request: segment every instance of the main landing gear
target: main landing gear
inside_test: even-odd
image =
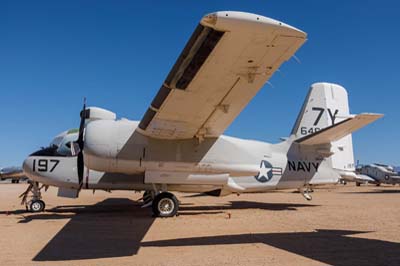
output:
[[[21,200],[21,204],[25,206],[28,211],[36,213],[36,212],[40,212],[44,211],[45,207],[45,203],[42,199],[41,194],[41,189],[44,188],[46,192],[49,186],[43,185],[39,187],[39,182],[29,181],[29,185],[26,191],[19,196],[19,197],[23,199]],[[31,193],[33,195],[28,195]]]
[[[142,207],[148,207],[151,205],[154,217],[172,217],[176,215],[179,209],[179,202],[176,197],[172,193],[168,192],[162,192],[156,193],[152,191],[145,191],[142,199],[144,203]]]

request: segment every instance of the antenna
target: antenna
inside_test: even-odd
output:
[[[293,57],[297,63],[298,62],[300,65],[301,63],[301,62],[299,58],[295,55],[293,55]]]

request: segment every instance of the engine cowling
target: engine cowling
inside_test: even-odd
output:
[[[113,121],[110,113],[99,112],[97,113],[92,113],[97,116],[92,116],[86,126],[85,132],[84,151],[85,156],[84,157],[85,165],[89,168],[93,170],[105,172],[119,172],[122,170],[118,168],[118,163],[119,155],[121,151],[132,137],[138,124],[136,121],[122,120]],[[98,114],[103,115],[111,119],[99,119]],[[132,160],[132,165],[134,168],[134,162],[136,158],[132,157],[133,158],[123,158],[125,159]]]
[[[105,109],[97,107],[90,107],[86,109],[86,121],[88,122],[98,120],[116,120],[116,115],[115,113]]]

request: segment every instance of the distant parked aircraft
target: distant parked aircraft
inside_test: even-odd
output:
[[[0,178],[2,181],[7,179],[11,179],[12,183],[20,183],[18,182],[22,179],[23,180],[27,179],[27,178],[23,172],[22,167],[18,167],[12,166],[14,167],[9,167],[1,168],[0,171]]]
[[[356,168],[357,175],[356,184],[358,187],[362,183],[370,183],[375,184],[378,186],[381,184],[390,184],[394,185],[396,184],[400,184],[400,176],[398,172],[394,170],[394,167],[389,165],[374,163],[376,164],[364,165]]]

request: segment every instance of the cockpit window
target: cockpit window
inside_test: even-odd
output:
[[[31,156],[58,156],[67,157],[76,156],[79,152],[79,146],[76,142],[77,138],[78,138],[78,134],[75,132],[69,133],[71,132],[67,131],[60,134],[53,139],[49,146],[33,153]]]
[[[31,154],[30,156],[58,156],[60,155],[57,155],[57,151],[58,147],[55,145],[51,145],[51,146],[44,148]]]
[[[66,142],[68,143],[62,143],[60,147],[58,147],[57,151],[60,155],[70,157],[68,156],[72,156],[71,147],[71,146],[70,142]]]
[[[42,149],[31,154],[31,156],[50,156],[67,157],[76,156],[79,152],[79,145],[75,142],[70,142],[63,144],[59,147],[57,145],[53,145]]]
[[[60,146],[60,145],[63,140],[67,135],[67,131],[63,132],[55,137],[51,142],[49,146],[54,146],[52,145]]]

